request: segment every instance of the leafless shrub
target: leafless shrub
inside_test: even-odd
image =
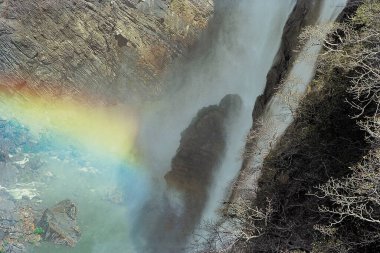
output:
[[[282,116],[287,117],[289,113],[291,114],[292,118],[296,118],[299,102],[300,101],[301,101],[304,94],[303,90],[300,90],[300,88],[303,84],[303,82],[301,78],[294,76],[290,76],[281,82],[277,95],[279,98],[281,102],[281,104],[284,104],[286,108],[283,110],[281,110],[281,114],[285,114]]]
[[[322,43],[324,51],[320,56],[318,68],[323,72],[327,72],[337,68],[344,70],[351,80],[348,91],[353,97],[353,100],[348,101],[354,109],[358,111],[354,117],[357,118],[362,115],[368,106],[375,104],[377,109],[371,115],[377,114],[380,103],[380,23],[380,3],[377,1],[367,1],[367,4],[363,4],[358,10],[356,15],[351,18],[350,22],[338,23],[313,27],[309,27],[301,34],[300,39],[302,41],[310,40]],[[322,34],[329,30],[329,36],[323,39]]]
[[[255,125],[249,132],[246,137],[246,142],[247,144],[242,153],[242,159],[249,159],[255,156],[265,157],[268,151],[261,146],[260,143],[264,142],[268,142],[271,147],[275,140],[275,136],[273,136],[273,128],[275,127],[270,119],[261,118],[256,121]]]
[[[321,206],[320,211],[324,213],[329,213],[334,214],[334,220],[330,225],[335,225],[344,221],[348,217],[352,217],[367,222],[380,224],[380,150],[373,150],[363,160],[362,162],[352,167],[352,174],[344,179],[331,179],[325,184],[317,187],[320,193],[321,194],[314,194],[319,198],[327,198],[332,201],[333,205],[331,206]]]
[[[240,198],[233,203],[229,205],[228,212],[224,214],[224,219],[223,219],[217,223],[213,222],[204,222],[202,227],[203,235],[197,235],[198,239],[194,241],[198,248],[196,252],[203,253],[209,253],[238,252],[238,250],[244,248],[244,244],[254,238],[257,238],[261,236],[265,233],[265,228],[270,220],[273,210],[272,202],[268,198],[266,207],[263,210],[253,206],[251,201]]]

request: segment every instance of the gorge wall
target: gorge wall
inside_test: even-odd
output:
[[[99,203],[99,196],[104,193],[116,203],[102,202],[96,216],[86,224],[97,237],[83,230],[84,243],[79,242],[76,252],[109,252],[127,248],[134,252],[177,252],[184,250],[191,234],[205,220],[218,218],[217,212],[223,200],[227,205],[243,195],[254,198],[255,182],[244,180],[247,175],[254,177],[256,172],[251,170],[250,157],[245,155],[241,172],[241,149],[251,150],[254,144],[244,139],[254,119],[251,133],[261,126],[257,120],[266,112],[278,88],[294,66],[298,55],[297,38],[303,27],[317,23],[324,7],[331,0],[267,0],[216,1],[188,0],[157,1],[149,0],[87,0],[65,1],[50,0],[21,2],[16,0],[0,1],[0,72],[1,88],[13,88],[16,92],[28,89],[50,96],[73,96],[99,98],[96,102],[147,104],[137,113],[125,109],[121,115],[100,117],[100,131],[96,133],[99,138],[121,134],[110,140],[117,142],[126,130],[134,129],[130,142],[120,150],[123,156],[114,168],[105,163],[107,177],[102,177],[100,164],[93,165],[77,154],[73,155],[73,166],[80,166],[76,174],[69,171],[61,173],[61,177],[43,176],[47,178],[63,178],[56,184],[73,190],[78,186],[67,187],[65,180],[79,178],[84,181],[77,181],[89,195],[73,196],[85,203],[90,194],[92,203]],[[93,129],[91,115],[104,108],[93,107],[78,116],[91,122],[80,121],[78,125]],[[138,150],[133,150],[141,163],[136,165],[129,157],[129,144]],[[122,125],[109,135],[104,132],[113,120]],[[110,235],[98,230],[98,223],[104,228],[118,231]],[[108,154],[113,143],[105,148],[102,144],[101,154]],[[73,153],[62,155],[63,163],[67,163]],[[118,121],[118,117],[125,119],[132,118],[131,122]],[[112,189],[101,189],[103,181]],[[52,160],[60,160],[53,150]],[[232,192],[229,202],[225,200],[226,195]],[[96,205],[88,205],[91,213]],[[117,210],[115,217],[107,214]],[[151,99],[161,94],[159,101]],[[0,151],[6,157],[13,154]],[[230,183],[237,176],[237,184]],[[81,108],[71,105],[70,110]],[[51,252],[48,246],[43,252]]]
[[[208,26],[209,19],[213,16],[213,2],[188,0],[182,1],[139,1],[135,0],[121,1],[117,0],[101,1],[92,0],[62,1],[50,0],[21,2],[13,0],[6,0],[0,2],[0,48],[2,55],[0,62],[1,78],[25,81],[32,87],[43,86],[43,90],[52,94],[91,92],[95,94],[106,93],[121,98],[126,96],[132,98],[136,95],[147,97],[155,95],[160,89],[159,80],[166,68],[177,56],[182,55],[196,42],[200,35]]]
[[[380,227],[367,219],[363,219],[362,214],[370,213],[371,217],[378,217],[380,207],[369,199],[372,191],[377,188],[378,183],[373,165],[378,163],[378,147],[379,135],[368,134],[362,122],[379,118],[377,110],[379,100],[369,100],[367,106],[359,108],[351,105],[360,103],[361,97],[358,93],[366,87],[373,87],[379,84],[378,77],[371,76],[371,81],[362,79],[361,55],[377,54],[379,42],[379,1],[348,1],[347,6],[338,17],[338,21],[326,39],[326,43],[336,43],[338,50],[325,45],[319,55],[317,62],[316,72],[293,115],[293,120],[267,154],[261,164],[261,174],[258,178],[256,196],[249,207],[263,215],[261,221],[259,216],[251,215],[257,218],[257,222],[247,221],[244,232],[252,228],[257,229],[256,237],[250,239],[234,252],[375,252],[379,250],[379,241],[369,235],[377,235]],[[365,63],[378,69],[379,59],[375,58]],[[361,208],[355,209],[353,199],[366,199],[360,202]],[[308,33],[311,37],[318,36],[312,32],[322,31],[321,26]],[[344,61],[338,56],[343,53],[347,58],[351,61]],[[371,192],[358,190],[367,187]],[[356,56],[355,48],[362,52]],[[377,131],[375,126],[370,131]],[[371,38],[369,43],[363,42]],[[378,92],[371,89],[372,94]],[[358,178],[368,178],[362,181]]]
[[[276,139],[287,125],[281,126],[285,118],[292,119],[291,111],[298,105],[293,104],[302,96],[303,88],[298,88],[304,85],[306,87],[314,74],[314,68],[313,63],[316,59],[316,53],[306,52],[301,52],[306,45],[299,43],[299,37],[304,27],[313,25],[326,24],[334,21],[346,4],[344,1],[303,1],[298,1],[291,14],[284,29],[281,45],[271,68],[267,75],[265,88],[262,95],[257,98],[252,114],[253,122],[250,132],[248,135],[242,167],[240,174],[237,178],[229,202],[241,198],[254,198],[255,182],[260,173],[260,169],[262,159],[274,144]],[[298,69],[297,65],[302,65],[309,66],[311,70],[300,70],[296,73],[293,69]],[[287,82],[292,87],[284,88]],[[311,76],[304,80],[305,76],[309,75],[309,71]],[[281,109],[281,107],[286,107],[289,109]],[[330,11],[334,14],[330,17]],[[274,98],[276,94],[278,98]]]

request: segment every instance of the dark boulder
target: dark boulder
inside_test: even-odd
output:
[[[172,160],[171,169],[165,176],[166,181],[168,185],[186,193],[194,195],[205,195],[206,189],[209,186],[212,174],[217,167],[219,161],[224,154],[226,143],[226,132],[225,130],[227,121],[234,115],[238,113],[242,104],[241,98],[237,95],[228,95],[223,98],[219,104],[206,107],[200,110],[192,121],[187,129],[182,132],[179,148],[177,150],[176,154]],[[193,196],[198,198],[199,196]]]
[[[43,239],[50,241],[56,244],[64,245],[74,247],[78,241],[80,237],[80,231],[76,221],[77,215],[77,207],[71,200],[65,200],[60,202],[53,207],[45,210],[41,219],[36,226],[43,229]]]
[[[220,162],[224,155],[226,147],[227,129],[228,125],[232,122],[239,113],[242,105],[242,99],[237,95],[226,95],[218,105],[214,105],[201,109],[194,118],[188,127],[182,133],[179,147],[171,163],[171,169],[165,176],[166,181],[169,188],[181,193],[183,204],[183,209],[180,215],[174,210],[167,210],[165,215],[159,219],[164,223],[167,234],[160,236],[156,236],[155,240],[168,242],[170,240],[173,249],[169,250],[166,245],[161,251],[170,252],[178,252],[177,246],[191,234],[199,222],[200,218],[208,197],[208,191],[212,183],[213,174],[218,170]],[[162,237],[170,237],[170,239],[165,239]],[[159,229],[163,229],[161,225]]]

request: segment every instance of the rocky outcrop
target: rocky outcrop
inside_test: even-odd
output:
[[[0,240],[1,244],[0,247],[4,248],[3,246],[3,242],[7,240],[9,234],[16,231],[16,227],[19,222],[20,224],[20,217],[18,214],[16,205],[12,199],[11,196],[1,189],[0,190],[0,207],[1,205],[0,212]]]
[[[76,221],[77,215],[77,207],[71,200],[65,200],[60,202],[53,207],[45,210],[41,219],[38,223],[37,226],[42,229],[41,231],[43,234],[43,239],[50,241],[56,244],[69,246],[74,247],[78,241],[81,235]]]
[[[176,234],[187,234],[193,232],[194,227],[198,222],[208,196],[208,191],[212,182],[213,173],[218,169],[219,163],[224,155],[226,144],[226,127],[240,111],[242,104],[241,98],[237,95],[226,95],[218,105],[214,105],[201,109],[192,121],[187,129],[182,132],[180,144],[171,164],[171,170],[164,176],[169,187],[181,193],[183,200],[184,206],[182,211],[183,215],[174,218],[170,217],[167,226],[173,226],[177,227],[176,232],[178,228],[180,224],[182,233]]]
[[[213,13],[213,1],[185,0],[181,1],[177,0],[168,1],[164,0],[149,1],[131,0],[77,0],[73,1],[63,0],[34,0],[28,1],[6,0],[0,2],[0,49],[2,53],[0,60],[0,72],[2,79],[12,78],[26,80],[28,85],[32,87],[42,85],[44,91],[54,94],[82,92],[85,87],[91,87],[91,91],[95,93],[113,92],[119,95],[123,90],[123,95],[139,91],[149,92],[147,88],[165,69],[172,59],[182,54],[195,42],[202,31],[207,27],[209,19]]]
[[[36,201],[32,201],[25,199],[17,201],[3,188],[0,185],[0,252],[9,253],[22,253],[27,252],[25,245],[28,243],[35,244],[39,242],[41,238],[38,234],[33,233],[35,228],[34,223],[35,215],[38,204]]]
[[[241,107],[242,101],[238,95],[227,95],[221,100],[220,104],[207,107],[200,110],[187,129],[181,133],[181,138],[180,145],[171,163],[171,171],[166,174],[165,178],[168,185],[184,193],[193,199],[193,202],[198,201],[203,202],[207,189],[210,184],[212,175],[224,153],[226,145],[226,130],[225,132],[226,123],[233,115],[238,113]]]
[[[141,251],[149,253],[162,252],[173,253],[182,252],[189,235],[193,232],[199,221],[208,196],[208,191],[210,187],[213,174],[218,168],[219,162],[223,157],[226,145],[226,130],[228,126],[240,112],[242,101],[238,95],[226,95],[218,105],[214,105],[203,108],[195,116],[187,128],[182,132],[179,146],[176,153],[171,162],[171,169],[165,176],[168,190],[161,195],[159,194],[146,203],[144,210],[152,210],[141,214],[135,227],[134,235],[136,236],[136,240],[144,239],[146,246]]]

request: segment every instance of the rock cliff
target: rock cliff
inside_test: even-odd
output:
[[[182,132],[180,144],[171,164],[171,169],[165,176],[166,181],[169,188],[173,188],[182,194],[184,206],[182,211],[183,215],[176,217],[175,216],[169,217],[169,223],[176,226],[180,225],[182,233],[187,234],[192,233],[195,225],[199,222],[199,219],[208,197],[208,191],[212,181],[212,177],[214,173],[218,168],[219,163],[224,155],[227,135],[226,129],[229,123],[240,111],[242,104],[241,98],[237,95],[226,95],[218,105],[214,105],[201,109],[194,118],[187,129]]]
[[[168,172],[165,177],[168,185],[184,193],[194,201],[201,202],[207,194],[207,188],[209,187],[212,175],[224,153],[226,145],[226,123],[239,113],[242,103],[241,98],[237,95],[228,95],[223,98],[219,104],[206,107],[200,110],[187,129],[182,132],[180,144],[171,164],[171,171]]]
[[[213,14],[213,1],[187,0],[182,1],[120,0],[77,0],[73,1],[47,0],[34,0],[28,1],[6,0],[0,2],[0,49],[2,53],[0,60],[0,73],[2,79],[16,79],[27,80],[28,85],[33,87],[42,85],[46,92],[54,94],[83,92],[85,87],[91,87],[91,92],[95,94],[109,92],[113,94],[150,93],[158,88],[157,77],[163,73],[167,65],[176,57],[183,54],[195,42],[202,31],[207,27],[209,19]],[[148,87],[155,85],[154,89]]]

